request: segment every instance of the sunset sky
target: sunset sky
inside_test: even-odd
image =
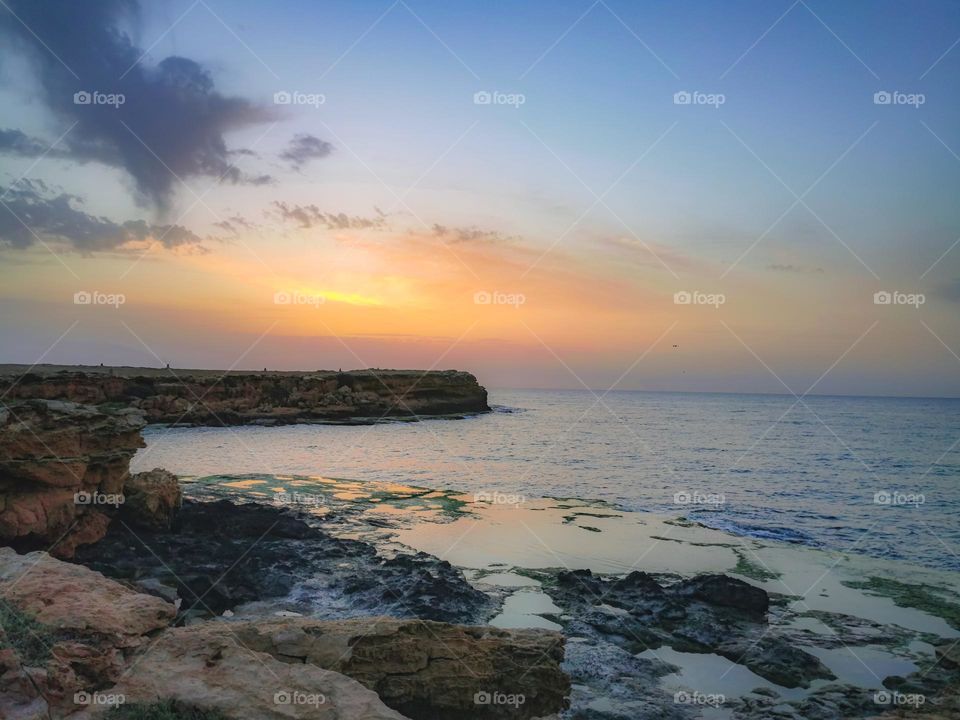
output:
[[[0,361],[290,369],[377,367],[470,370],[487,386],[888,395],[960,396],[960,5],[954,2],[771,0],[748,2],[446,2],[418,0],[347,2],[196,0],[38,3],[3,0],[0,23]],[[677,304],[678,291],[724,301],[716,304]],[[875,304],[875,292],[897,293],[892,304]],[[92,304],[76,304],[75,294],[90,293]]]

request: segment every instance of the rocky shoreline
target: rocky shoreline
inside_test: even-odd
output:
[[[566,501],[534,503],[525,510],[502,508],[461,548],[543,520],[554,534],[550,554],[586,551],[586,540],[618,526],[624,542],[657,540],[642,554],[650,571],[595,572],[582,567],[504,566],[487,558],[484,571],[468,572],[443,558],[462,540],[465,500],[440,492],[397,487],[366,499],[348,482],[300,479],[240,481],[244,488],[261,486],[293,502],[271,503],[261,490],[246,499],[209,497],[200,483],[196,497],[184,497],[182,481],[162,469],[129,475],[130,458],[142,444],[143,408],[104,402],[94,406],[47,398],[12,400],[0,413],[0,543],[0,643],[0,717],[18,720],[106,718],[224,720],[286,718],[451,720],[455,718],[563,718],[567,720],[686,720],[705,716],[741,720],[837,720],[841,718],[954,717],[959,716],[960,657],[955,640],[896,624],[824,610],[798,612],[795,597],[766,589],[778,573],[737,552],[733,577],[716,558],[731,553],[717,532],[675,522],[702,551],[714,570],[677,571],[684,554],[646,555],[670,531],[666,525],[637,536],[634,524],[615,525],[621,514]],[[909,656],[929,659],[897,666],[911,669],[877,678],[891,698],[923,698],[924,702],[879,704],[876,691],[838,677],[825,658],[834,649],[867,652],[885,642],[892,647],[925,646]],[[736,697],[667,688],[664,679],[681,674],[680,657],[716,659],[756,680]],[[457,534],[442,553],[395,541],[414,500]],[[502,583],[535,585],[547,606],[523,617],[542,626],[494,627],[515,599]],[[946,587],[921,597],[956,628],[960,613],[942,598]],[[320,508],[298,503],[316,485],[341,498]],[[897,591],[919,593],[920,586],[904,584]]]
[[[424,417],[464,415],[490,411],[486,391],[472,374],[455,370],[431,371],[366,369],[349,371],[281,372],[220,371],[90,366],[34,366],[0,365],[0,395],[12,401],[30,399],[59,400],[110,409],[129,408],[142,411],[146,423],[192,426],[277,425],[313,422],[332,422],[365,424],[388,419],[416,420]]]

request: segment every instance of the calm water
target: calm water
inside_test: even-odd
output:
[[[146,433],[148,447],[134,459],[135,470],[164,467],[178,474],[194,476],[247,473],[317,475],[379,481],[388,480],[429,487],[526,495],[602,499],[630,509],[685,516],[734,533],[895,558],[940,568],[960,569],[960,400],[810,397],[798,404],[789,396],[611,392],[599,403],[588,391],[492,391],[496,412],[466,419],[359,426],[310,426],[178,429],[150,428]]]

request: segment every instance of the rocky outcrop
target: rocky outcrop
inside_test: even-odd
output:
[[[182,490],[176,476],[165,470],[157,468],[150,471],[134,474],[129,477],[124,486],[124,500],[120,514],[124,521],[135,527],[151,530],[166,530],[172,526],[174,518],[182,503]]]
[[[0,717],[19,720],[66,717],[75,720],[108,716],[112,703],[145,704],[168,700],[183,707],[218,712],[229,720],[324,718],[328,720],[424,720],[514,718],[519,720],[550,715],[564,709],[570,685],[561,668],[564,641],[558,633],[534,630],[516,631],[389,618],[370,618],[336,621],[289,618],[242,622],[212,621],[171,628],[175,607],[157,598],[137,592],[84,567],[59,561],[40,551],[22,556],[7,548],[0,550],[0,704]]]
[[[305,422],[371,422],[385,418],[415,419],[419,417],[483,412],[489,410],[486,391],[469,372],[435,371],[360,370],[347,372],[230,372],[89,367],[58,370],[42,367],[30,369],[13,366],[0,366],[0,393],[12,398],[37,398],[63,400],[94,405],[108,404],[141,409],[150,423],[160,423],[219,426],[252,423],[272,425]]]
[[[349,677],[310,665],[292,665],[247,647],[217,622],[169,630],[146,652],[132,662],[130,671],[108,692],[123,697],[125,703],[145,703],[162,699],[171,699],[201,710],[217,711],[230,720],[288,720],[292,718],[314,718],[326,720],[404,720],[404,716],[386,706],[375,693]],[[107,713],[99,709],[91,715],[101,716]]]
[[[10,548],[0,548],[0,609],[3,615],[0,663],[0,717],[49,717],[63,717],[78,709],[74,702],[76,693],[109,686],[118,680],[133,653],[147,644],[151,635],[168,626],[175,616],[175,605],[134,591],[84,567],[60,561],[43,552],[20,555]]]
[[[79,544],[94,542],[103,536],[111,518],[123,502],[123,491],[131,456],[144,444],[139,430],[144,426],[143,412],[127,408],[114,410],[100,409],[59,400],[27,400],[6,403],[0,411],[0,540],[22,550],[44,549],[59,557],[70,557]]]
[[[426,621],[385,618],[367,618],[338,621],[292,620],[231,624],[228,629],[246,646],[287,662],[304,663],[346,674],[376,692],[386,704],[414,720],[444,720],[542,717],[563,710],[570,691],[570,681],[560,668],[564,653],[564,638],[557,632],[538,630],[504,630],[486,626],[460,626]]]
[[[723,575],[702,575],[663,585],[646,573],[635,571],[621,578],[596,576],[587,569],[559,572],[547,589],[554,601],[571,618],[566,624],[566,632],[595,640],[612,641],[634,653],[667,645],[678,651],[716,653],[748,668],[761,677],[787,688],[807,687],[817,679],[834,680],[835,676],[819,659],[770,629],[766,616],[770,599],[765,591],[741,580]]]
[[[228,501],[204,502],[185,500],[170,531],[134,528],[115,522],[100,543],[79,549],[75,559],[111,577],[138,583],[146,590],[163,595],[162,587],[182,598],[182,611],[193,617],[209,617],[267,599],[283,600],[289,611],[337,617],[388,613],[395,616],[468,623],[486,621],[495,608],[491,597],[469,585],[460,571],[449,563],[422,553],[384,558],[367,542],[337,538],[285,508],[253,504],[235,504]]]

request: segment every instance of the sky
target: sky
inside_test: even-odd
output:
[[[351,2],[171,0],[165,2],[4,0],[0,14],[0,362],[93,363],[241,369],[402,368],[469,370],[487,387],[524,387],[960,397],[960,4],[946,1],[548,2]]]

